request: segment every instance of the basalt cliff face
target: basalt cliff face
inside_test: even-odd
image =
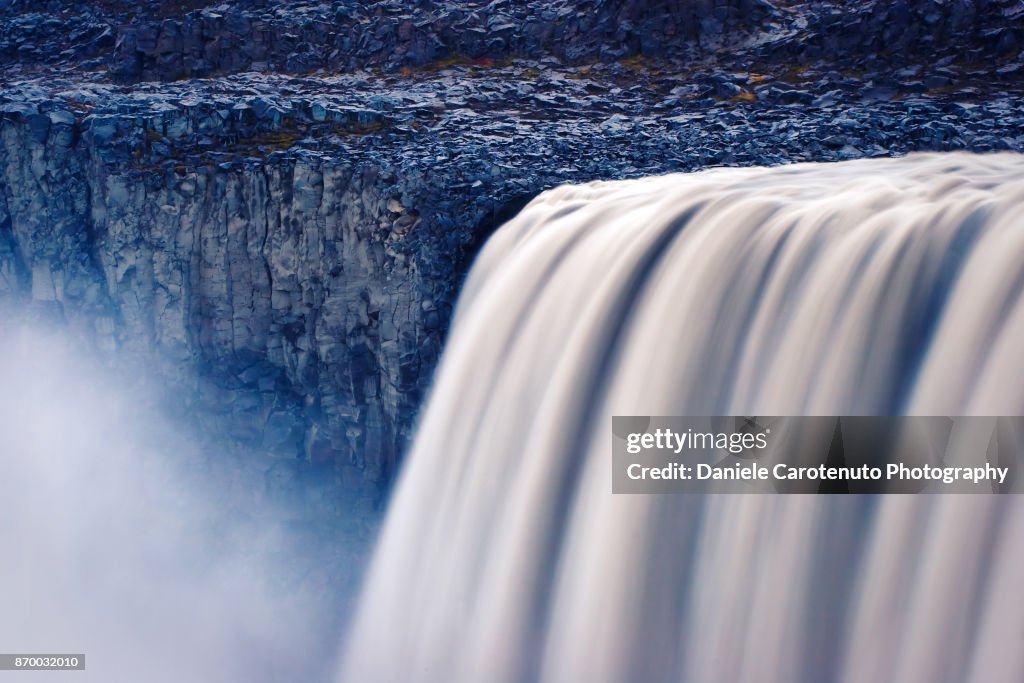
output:
[[[0,133],[3,191],[0,203],[0,291],[50,319],[66,320],[104,350],[148,359],[170,381],[186,412],[209,428],[247,446],[316,463],[331,461],[353,468],[355,480],[383,481],[390,473],[443,340],[461,260],[473,230],[446,231],[435,217],[424,227],[424,214],[450,200],[424,173],[391,160],[364,157],[341,146],[332,154],[274,151],[295,143],[293,130],[244,122],[255,117],[251,106],[222,102],[156,108],[152,99],[137,109],[122,101],[109,114],[84,116],[75,107],[7,109]],[[335,111],[320,117],[315,109],[308,116],[343,138],[381,125],[374,117]],[[463,217],[471,227],[487,221],[487,206],[466,206]],[[178,145],[199,146],[198,136],[212,136],[206,153],[189,154]]]
[[[272,455],[282,463],[267,475],[292,481],[303,467],[329,473],[343,492],[373,505],[395,472],[442,346],[461,278],[477,248],[492,230],[538,192],[557,184],[700,168],[900,154],[915,150],[1024,150],[1021,52],[1024,16],[1020,3],[977,0],[772,4],[759,0],[544,3],[400,2],[32,3],[1,2],[3,76],[0,86],[0,296],[36,314],[73,327],[102,351],[141,358],[165,378],[181,411],[219,437]]]

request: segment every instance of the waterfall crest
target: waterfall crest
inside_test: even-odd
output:
[[[1024,681],[1024,588],[1014,569],[1024,565],[1024,506],[1012,496],[615,496],[611,494],[611,415],[1005,415],[1024,414],[1024,156],[954,154],[726,170],[556,188],[538,197],[489,241],[470,274],[426,411],[397,489],[341,667],[346,682],[692,681],[699,682]]]

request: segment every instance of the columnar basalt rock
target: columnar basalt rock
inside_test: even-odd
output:
[[[439,349],[453,294],[451,284],[423,282],[404,240],[419,221],[415,196],[405,192],[393,169],[318,157],[301,157],[236,168],[180,167],[164,171],[124,153],[124,142],[108,128],[133,122],[96,116],[82,122],[66,111],[23,114],[7,111],[1,125],[0,171],[0,293],[52,310],[85,333],[100,348],[152,358],[212,430],[223,430],[234,440],[275,453],[351,465],[354,477],[383,483],[391,473],[424,386]],[[194,382],[196,368],[204,381]]]

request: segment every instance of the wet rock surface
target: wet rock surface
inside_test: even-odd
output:
[[[897,155],[917,150],[1024,150],[1020,3],[971,1],[882,3],[602,2],[585,3],[229,3],[150,6],[111,2],[80,8],[61,2],[3,5],[5,73],[0,89],[0,295],[80,330],[100,349],[147,359],[177,393],[181,408],[210,433],[277,458],[264,474],[275,487],[307,489],[308,472],[331,472],[340,494],[362,499],[371,508],[394,474],[441,350],[462,276],[486,235],[537,193],[556,184],[736,165]]]

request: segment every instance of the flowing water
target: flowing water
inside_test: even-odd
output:
[[[682,681],[706,682],[1024,681],[1024,504],[1014,495],[929,496],[611,495],[611,415],[1020,415],[1024,407],[1024,156],[948,154],[768,168],[733,169],[559,188],[541,195],[489,241],[470,274],[437,379],[387,520],[340,670],[345,682]]]

